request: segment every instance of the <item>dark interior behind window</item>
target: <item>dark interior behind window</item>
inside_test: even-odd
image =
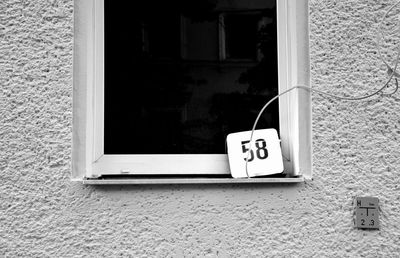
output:
[[[260,15],[254,14],[243,14],[235,12],[237,13],[226,14],[224,17],[224,21],[226,40],[226,52],[227,58],[236,59],[257,59],[257,42],[258,22],[260,18]]]
[[[278,92],[276,20],[275,0],[266,0],[264,5],[255,7],[251,0],[233,1],[234,6],[226,6],[229,1],[208,0],[182,1],[164,1],[160,0],[138,1],[128,1],[123,4],[110,0],[105,1],[105,154],[216,154],[225,153],[225,136],[233,132],[250,130],[258,112],[265,103]],[[219,59],[220,41],[218,31],[219,16],[226,13],[226,51],[230,58],[246,59],[250,57],[253,61],[233,62]],[[264,114],[259,124],[260,128],[279,128],[279,112],[277,101]],[[234,10],[235,14],[228,15],[227,10]],[[247,14],[240,15],[242,11]]]

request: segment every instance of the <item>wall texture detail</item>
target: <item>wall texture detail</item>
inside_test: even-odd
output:
[[[398,257],[400,253],[400,147],[400,92],[390,97],[376,98],[362,102],[340,102],[313,95],[313,180],[298,185],[255,185],[127,186],[96,187],[70,182],[72,119],[72,57],[73,35],[73,0],[1,0],[0,8],[0,257],[111,257],[120,256],[143,257],[268,257]],[[311,0],[310,8],[312,84],[314,88],[336,94],[363,95],[379,88],[387,78],[385,68],[378,55],[376,47],[377,22],[395,0],[372,0],[324,1]],[[381,231],[356,230],[352,227],[353,201],[356,196],[376,196],[381,200]],[[390,62],[394,60],[394,45],[400,37],[398,32],[385,43]]]

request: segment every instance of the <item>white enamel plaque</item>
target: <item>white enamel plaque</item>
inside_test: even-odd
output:
[[[249,152],[251,131],[240,132],[227,135],[227,143],[229,163],[231,173],[233,178],[240,178],[260,176],[282,173],[284,169],[280,144],[280,142],[276,129],[264,129],[260,130],[255,130],[252,139],[251,149]],[[248,156],[247,170],[248,176],[246,172],[246,160]]]

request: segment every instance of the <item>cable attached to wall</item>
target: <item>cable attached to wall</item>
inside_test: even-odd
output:
[[[307,91],[316,93],[326,98],[330,98],[345,101],[361,101],[375,96],[379,94],[382,96],[388,96],[392,95],[397,92],[399,88],[398,81],[396,77],[400,78],[400,75],[396,71],[397,67],[399,63],[400,51],[400,44],[398,48],[395,65],[393,69],[384,59],[380,49],[381,47],[381,41],[384,37],[382,30],[382,25],[388,15],[396,6],[400,4],[400,0],[397,3],[391,6],[388,10],[383,16],[381,20],[378,28],[379,32],[377,43],[378,52],[381,60],[386,65],[389,78],[385,84],[381,88],[374,92],[365,96],[350,97],[333,95],[333,94],[318,90],[310,88],[309,86],[300,84],[294,86],[282,92],[271,99],[265,104],[259,112],[252,128],[250,136],[249,147],[249,151],[247,151],[247,155],[246,159],[245,168],[247,177],[250,178],[248,171],[248,163],[250,152],[252,148],[252,142],[255,129],[261,116],[268,106],[274,101],[280,97],[296,89],[302,89]],[[384,94],[383,90],[388,87],[393,78],[395,79],[395,90],[388,94]]]

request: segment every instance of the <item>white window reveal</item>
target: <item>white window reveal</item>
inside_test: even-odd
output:
[[[75,0],[74,98],[73,157],[73,179],[93,184],[108,183],[185,183],[262,182],[298,182],[311,175],[310,92],[294,92],[285,96],[268,108],[259,123],[258,128],[276,128],[281,140],[282,155],[284,162],[284,173],[270,177],[237,179],[232,179],[226,152],[226,136],[231,133],[250,130],[261,107],[272,97],[298,83],[309,85],[308,28],[308,2],[304,0],[241,0],[169,1],[153,0],[124,3],[123,9],[112,0]]]

